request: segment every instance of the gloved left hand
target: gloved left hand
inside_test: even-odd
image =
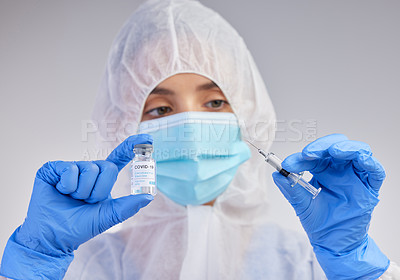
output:
[[[131,136],[114,149],[105,161],[90,161],[67,162],[59,161],[46,163],[38,170],[35,181],[26,219],[22,225],[17,228],[7,243],[2,260],[0,274],[13,279],[62,279],[73,257],[73,252],[82,244],[90,239],[132,216],[154,199],[151,195],[130,195],[118,198],[112,199],[110,193],[119,172],[134,156],[133,149],[135,144],[152,143],[152,136],[144,134]]]
[[[304,228],[314,249],[318,260],[328,279],[376,279],[385,272],[389,265],[389,260],[380,250],[368,234],[369,227],[372,211],[379,201],[378,196],[380,188],[385,177],[385,172],[382,166],[372,155],[370,147],[366,144],[361,142],[348,140],[346,136],[339,134],[333,134],[316,140],[305,147],[301,153],[296,153],[286,158],[281,166],[289,172],[309,171],[313,176],[310,183],[317,188],[322,187],[322,190],[316,198],[312,200],[312,195],[298,185],[292,187],[288,179],[277,172],[273,174],[274,181],[284,195],[292,205]]]

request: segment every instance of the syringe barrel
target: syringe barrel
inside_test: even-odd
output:
[[[266,160],[267,164],[268,163],[273,167],[279,172],[282,170],[282,165],[281,167],[282,160],[279,158],[274,154],[273,153],[269,153],[265,160]]]
[[[291,181],[293,187],[297,184],[298,184],[313,195],[313,200],[318,195],[321,190],[321,188],[317,189],[312,185],[306,181],[302,178],[302,172],[301,174],[291,173],[282,168],[282,160],[272,153],[269,153],[265,159],[265,161],[273,167],[280,173]]]

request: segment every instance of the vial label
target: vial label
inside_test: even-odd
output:
[[[155,163],[151,161],[132,161],[132,169],[131,192],[133,194],[143,194],[143,193],[147,194],[156,195],[155,169]]]

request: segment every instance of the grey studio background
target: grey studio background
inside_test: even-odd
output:
[[[264,78],[277,112],[279,129],[273,150],[282,157],[301,150],[310,135],[318,137],[335,132],[342,132],[352,139],[366,142],[371,145],[375,155],[386,168],[387,178],[381,191],[381,201],[374,213],[370,233],[390,259],[400,263],[399,185],[398,180],[399,139],[400,63],[400,2],[396,0],[279,1],[265,0],[260,1],[202,0],[204,4],[216,10],[232,24],[244,38]],[[1,255],[9,236],[25,217],[36,171],[45,162],[51,160],[82,160],[85,153],[91,153],[88,143],[82,140],[82,121],[89,119],[110,46],[116,33],[127,18],[142,1],[102,1],[0,0],[0,42],[1,142],[0,210],[1,214],[0,237],[0,251]],[[270,214],[272,220],[287,228],[302,231],[294,212],[272,183],[270,174],[266,174],[266,180],[271,181],[270,190],[271,201]],[[293,127],[301,132],[302,138],[298,139]]]

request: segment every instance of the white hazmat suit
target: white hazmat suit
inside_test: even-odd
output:
[[[152,203],[122,225],[121,229],[113,233],[105,233],[85,243],[76,251],[74,260],[67,271],[65,279],[295,279],[326,279],[315,257],[309,242],[303,236],[282,229],[267,222],[266,166],[261,164],[257,154],[252,150],[252,157],[240,166],[235,177],[225,192],[216,199],[214,206],[182,206],[173,202],[160,192]],[[131,134],[136,133],[147,96],[162,80],[179,73],[193,73],[205,76],[216,83],[224,93],[242,126],[242,134],[254,140],[263,150],[268,150],[273,140],[275,115],[273,107],[259,72],[243,40],[233,28],[217,13],[192,0],[150,0],[136,10],[123,27],[112,46],[107,67],[94,110],[94,120],[99,124],[101,136],[99,141],[103,147],[116,145]],[[115,188],[129,188],[129,171],[127,167],[121,174],[123,178]],[[116,133],[112,137],[103,124],[112,122],[117,124]]]

